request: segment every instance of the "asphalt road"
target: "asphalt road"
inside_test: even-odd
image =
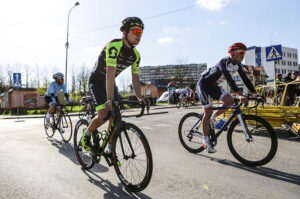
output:
[[[218,153],[212,154],[205,152],[197,154],[191,154],[182,147],[178,138],[177,131],[179,121],[184,114],[194,111],[201,111],[201,109],[178,109],[172,108],[159,110],[165,114],[147,115],[141,118],[127,117],[123,120],[137,124],[146,135],[151,147],[154,165],[152,178],[150,183],[146,189],[140,193],[133,194],[126,191],[117,177],[114,169],[107,166],[106,162],[102,160],[89,171],[82,170],[74,154],[72,142],[64,144],[61,140],[60,136],[57,132],[52,139],[47,139],[43,127],[43,122],[42,118],[28,119],[18,123],[16,119],[0,120],[0,198],[57,198],[80,198],[84,199],[91,198],[107,198],[111,199],[138,198],[219,198],[241,198],[245,199],[252,198],[300,198],[300,139],[290,139],[286,131],[277,130],[279,137],[278,151],[274,159],[269,163],[261,167],[253,168],[242,165],[232,156],[227,146],[225,132],[220,136],[216,148]],[[73,126],[79,118],[72,116]]]

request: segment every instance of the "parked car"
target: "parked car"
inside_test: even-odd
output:
[[[167,91],[163,93],[157,100],[158,103],[167,102],[168,102],[169,94],[169,92]]]

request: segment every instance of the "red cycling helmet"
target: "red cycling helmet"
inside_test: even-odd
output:
[[[277,78],[282,78],[282,74],[278,73],[276,75]]]
[[[233,44],[229,47],[228,53],[230,53],[230,54],[235,50],[242,49],[246,50],[248,48],[242,43],[238,42]]]

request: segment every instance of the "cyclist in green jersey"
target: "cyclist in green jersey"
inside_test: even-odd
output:
[[[84,129],[82,140],[82,145],[86,151],[91,151],[91,145],[90,140],[92,132],[105,123],[104,119],[112,108],[112,100],[118,100],[118,93],[117,88],[115,85],[115,77],[128,67],[131,65],[132,77],[132,83],[136,96],[140,102],[146,103],[141,94],[141,85],[139,77],[139,71],[140,55],[135,46],[139,44],[143,32],[144,26],[142,20],[137,17],[127,17],[122,21],[122,25],[120,29],[123,34],[122,39],[114,39],[106,45],[100,54],[89,79],[89,89],[98,113],[98,116],[92,120],[87,129]],[[108,148],[107,153],[111,153],[112,136],[108,143]],[[109,127],[112,121],[110,120]]]

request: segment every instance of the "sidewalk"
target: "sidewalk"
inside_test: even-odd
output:
[[[177,107],[175,105],[171,105],[165,104],[167,105],[161,105],[151,106],[148,114],[146,109],[145,107],[144,115],[162,114],[167,113],[169,112],[167,111],[163,111],[164,109],[175,108]],[[16,115],[0,115],[0,120],[5,119],[29,119],[40,118],[44,118],[45,115],[20,115],[19,117]],[[140,113],[141,109],[142,108],[134,108],[130,109],[126,109],[122,114],[122,117],[134,117]],[[74,113],[70,113],[68,114],[72,117],[77,116],[78,118],[79,114],[78,112]]]

